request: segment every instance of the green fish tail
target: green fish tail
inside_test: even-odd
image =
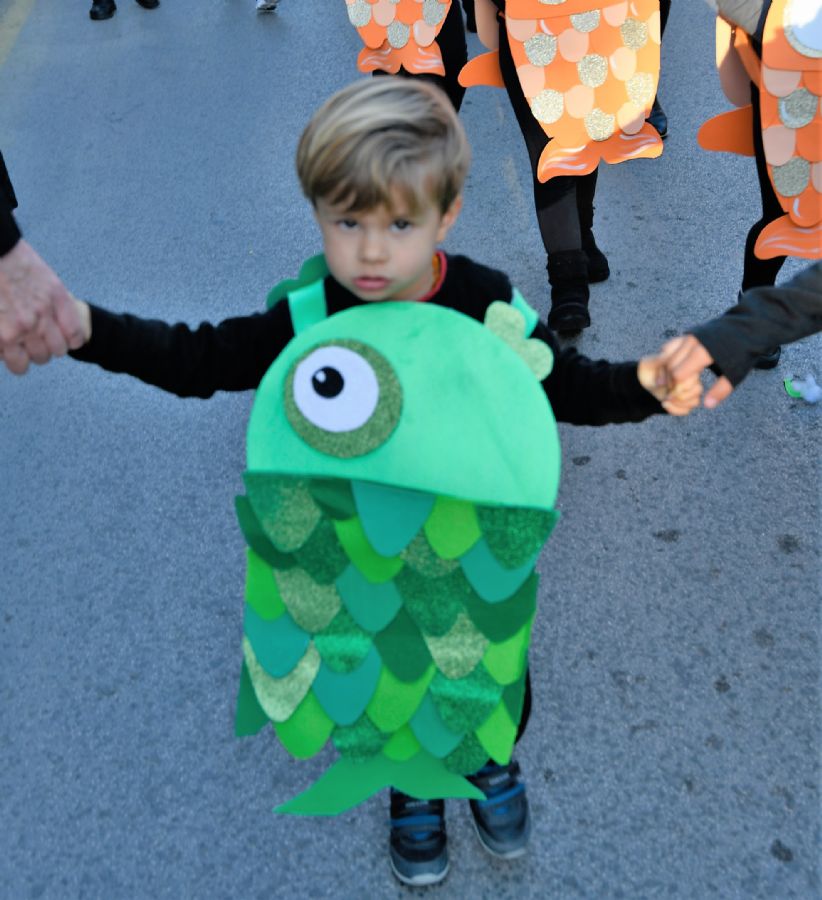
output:
[[[443,761],[423,751],[407,761],[394,761],[380,754],[366,761],[340,759],[305,791],[275,809],[279,813],[303,815],[336,815],[352,808],[385,788],[392,786],[403,792],[422,799],[459,798],[483,800],[486,795],[465,778],[448,770]]]

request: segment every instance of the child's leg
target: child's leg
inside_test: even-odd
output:
[[[508,43],[504,22],[500,22],[500,44],[499,49],[500,67],[512,107],[528,151],[532,172],[535,208],[541,236],[548,258],[547,268],[552,289],[549,325],[559,332],[575,332],[591,324],[588,312],[589,289],[588,258],[583,245],[577,197],[578,185],[581,179],[575,176],[559,176],[542,183],[537,176],[539,158],[549,139],[535,119],[520,86]],[[593,206],[590,202],[590,225],[593,219]],[[589,183],[596,185],[595,176]]]
[[[507,765],[499,765],[490,760],[487,764],[469,779],[486,794],[486,801],[469,801],[477,835],[484,848],[497,857],[511,859],[519,857],[525,854],[531,828],[529,808],[524,783],[519,780],[520,770],[519,764],[513,760]],[[522,713],[516,739],[518,741],[524,732],[530,713],[531,701],[530,677],[527,671]]]

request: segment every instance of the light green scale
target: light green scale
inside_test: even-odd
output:
[[[268,305],[287,297],[296,335],[266,373],[257,393],[248,429],[246,495],[237,499],[238,518],[248,544],[244,657],[236,717],[237,734],[253,734],[271,722],[282,745],[297,758],[311,757],[331,740],[340,757],[308,790],[277,808],[281,812],[328,815],[343,812],[388,785],[422,798],[483,796],[466,778],[491,760],[509,762],[522,709],[528,649],[537,596],[536,558],[555,522],[560,453],[555,422],[540,381],[548,375],[554,359],[545,343],[528,338],[538,318],[516,291],[512,302],[491,303],[484,324],[437,305],[405,302],[372,303],[327,317],[323,286],[324,260],[317,256],[305,264],[299,279],[275,287]]]

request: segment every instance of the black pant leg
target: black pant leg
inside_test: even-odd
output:
[[[762,204],[762,217],[751,228],[747,236],[745,248],[742,291],[753,287],[773,285],[781,268],[786,260],[785,256],[762,260],[754,255],[754,246],[759,236],[766,226],[785,213],[775,193],[768,176],[760,125],[760,99],[758,89],[752,84],[751,89],[754,127],[753,134],[756,168]]]

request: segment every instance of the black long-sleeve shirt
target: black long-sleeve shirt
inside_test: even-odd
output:
[[[179,396],[208,398],[218,390],[233,391],[255,389],[275,358],[295,335],[287,301],[281,301],[265,312],[225,320],[216,325],[205,322],[194,330],[185,324],[171,325],[161,321],[141,319],[127,314],[115,314],[92,305],[92,336],[90,342],[70,355],[79,360],[95,363],[110,371],[127,373]],[[532,335],[550,346],[556,358],[552,373],[542,382],[557,420],[580,425],[595,425],[642,420],[652,414],[663,412],[661,405],[641,386],[637,378],[635,362],[615,363],[590,360],[570,348],[560,349],[552,332],[540,321]],[[426,301],[451,308],[482,322],[489,304],[499,300],[511,302],[512,284],[504,273],[476,264],[465,256],[443,256],[445,271],[440,288]],[[324,283],[328,315],[365,304],[328,275]]]
[[[0,256],[4,255],[12,249],[20,239],[21,235],[11,211],[17,206],[17,202],[9,175],[0,152]]]
[[[716,368],[736,386],[749,372],[758,357],[768,352],[778,345],[789,343],[818,332],[822,331],[822,261],[817,261],[784,284],[777,286],[763,286],[750,289],[741,294],[737,305],[726,311],[722,316],[691,329],[691,333],[701,342],[714,359]]]

